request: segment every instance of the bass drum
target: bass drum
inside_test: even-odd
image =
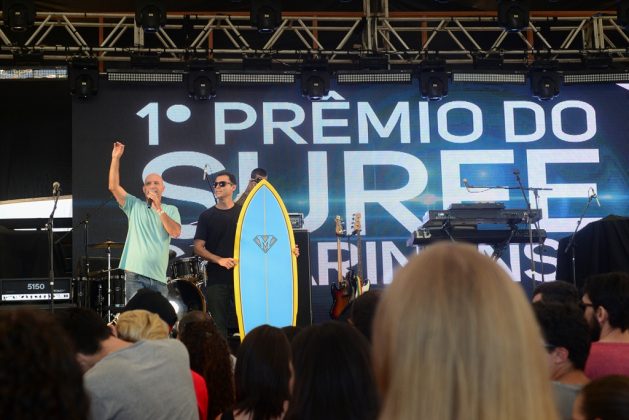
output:
[[[193,310],[198,310],[206,312],[206,302],[202,292],[194,283],[186,279],[176,279],[168,282],[168,299],[177,314],[178,319],[182,318],[184,314]]]

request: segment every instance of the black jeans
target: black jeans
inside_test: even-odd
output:
[[[229,313],[234,294],[233,285],[227,284],[208,284],[206,288],[206,298],[207,308],[213,319],[220,333],[227,339],[228,335],[228,327]]]

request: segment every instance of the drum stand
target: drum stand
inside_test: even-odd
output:
[[[111,296],[112,292],[111,285],[111,246],[112,245],[108,244],[106,249],[107,259],[107,294],[106,292],[107,300],[106,304],[107,310],[107,322],[110,322],[112,320],[111,305]]]

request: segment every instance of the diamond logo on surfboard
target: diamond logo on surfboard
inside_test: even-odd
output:
[[[254,239],[254,241],[258,246],[264,253],[267,253],[271,248],[277,241],[277,239],[272,235],[257,235]]]

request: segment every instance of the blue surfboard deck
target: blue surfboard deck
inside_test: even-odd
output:
[[[238,220],[235,242],[234,257],[238,262],[234,268],[234,283],[235,303],[241,340],[253,328],[265,324],[282,327],[296,324],[297,308],[297,264],[293,250],[295,246],[294,236],[287,211],[278,193],[268,181],[264,180],[256,185],[245,201]]]

